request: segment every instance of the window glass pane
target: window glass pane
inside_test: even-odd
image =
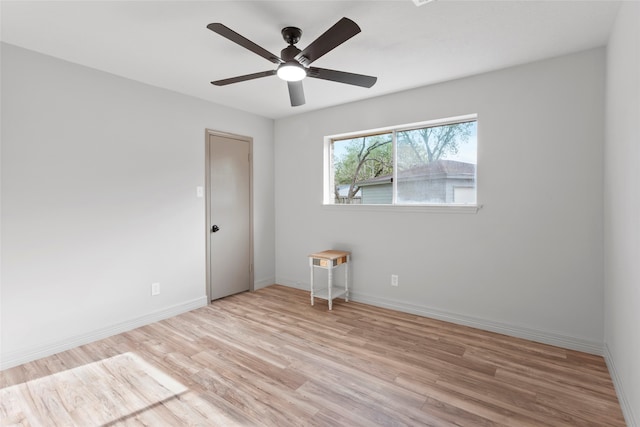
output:
[[[366,136],[341,140],[332,141],[334,184],[334,195],[335,203],[348,204],[392,204],[392,196],[393,154],[392,139],[392,132],[378,135]]]
[[[477,129],[477,121],[468,122],[428,127],[397,132],[397,204],[476,204]]]

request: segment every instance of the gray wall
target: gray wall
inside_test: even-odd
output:
[[[360,191],[362,195],[362,204],[392,204],[392,191],[393,191],[391,182],[386,184],[373,185],[365,186],[361,187]]]
[[[276,249],[276,282],[306,289],[309,281],[307,254],[330,248],[352,250],[354,299],[598,353],[602,352],[603,334],[603,169],[605,49],[597,49],[566,56],[278,120],[275,125]],[[323,207],[323,136],[469,114],[478,113],[478,203],[485,205],[477,214],[438,213],[377,207],[345,206]],[[390,274],[399,274],[399,287],[390,287]]]
[[[624,2],[621,6],[607,49],[607,109],[604,182],[605,186],[604,215],[605,245],[605,353],[610,370],[615,382],[628,426],[640,426],[640,127],[640,2]]]
[[[153,320],[205,304],[205,199],[196,198],[196,186],[204,186],[205,128],[252,136],[254,140],[255,254],[255,279],[257,287],[274,283],[273,121],[118,77],[2,43],[2,240],[1,337],[3,366],[15,364]],[[161,296],[150,297],[150,283],[161,283]]]
[[[426,181],[418,179],[410,180],[399,180],[397,187],[399,204],[415,201],[426,201],[426,203],[454,203],[455,187],[473,188],[475,185],[475,180],[471,179],[446,179],[434,179]],[[392,183],[386,184],[369,185],[361,187],[362,199],[363,204],[392,204]]]

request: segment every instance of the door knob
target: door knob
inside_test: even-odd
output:
[[[220,228],[216,225],[213,225],[211,229],[211,232],[215,233],[215,232],[219,231]]]

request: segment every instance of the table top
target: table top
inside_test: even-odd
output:
[[[333,250],[325,250],[325,251],[314,253],[309,255],[310,258],[324,259],[333,260],[338,259],[342,257],[350,255],[350,252],[345,251]]]

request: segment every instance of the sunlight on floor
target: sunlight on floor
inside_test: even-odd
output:
[[[14,425],[111,426],[123,424],[133,418],[142,419],[155,425],[167,425],[168,417],[178,421],[184,417],[190,421],[204,422],[208,425],[233,425],[237,424],[216,409],[214,405],[201,399],[182,384],[133,353],[129,352],[103,360],[5,388],[0,390],[0,426]]]

